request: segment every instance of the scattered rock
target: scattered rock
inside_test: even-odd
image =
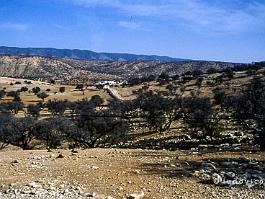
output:
[[[16,164],[21,162],[21,161],[16,159],[16,161],[15,159],[12,163]]]
[[[142,192],[130,194],[127,198],[128,199],[142,199],[144,196],[145,195],[143,191],[140,191]]]
[[[56,157],[59,158],[63,158],[65,157],[61,154],[60,154]]]
[[[96,170],[100,168],[97,166],[93,166],[95,165],[89,167],[94,170]]]
[[[220,184],[222,182],[222,178],[221,175],[220,175],[216,173],[215,172],[212,176],[213,183],[216,184]]]

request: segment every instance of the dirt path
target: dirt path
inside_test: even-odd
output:
[[[110,95],[112,97],[117,100],[121,101],[124,100],[120,94],[119,94],[117,90],[112,88],[108,86],[105,86],[105,88]]]

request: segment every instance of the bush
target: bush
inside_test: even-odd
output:
[[[77,104],[70,103],[75,110],[76,115],[73,120],[74,124],[68,132],[67,136],[70,140],[68,141],[74,142],[76,146],[80,146],[85,148],[90,147],[96,147],[105,145],[109,145],[117,143],[125,138],[129,130],[129,127],[127,121],[121,117],[117,117],[117,110],[112,109],[106,110],[102,109],[98,110],[96,109],[96,105],[93,99],[89,100],[91,101],[83,100],[76,103]]]
[[[8,110],[12,112],[12,113],[16,114],[20,111],[23,110],[24,106],[25,105],[21,102],[17,101],[12,101],[14,102],[10,102],[6,104],[7,111]]]
[[[99,106],[103,104],[104,102],[104,100],[98,95],[93,95],[90,100],[90,102],[94,104],[95,106]]]
[[[11,142],[12,137],[9,131],[6,131],[6,129],[8,125],[8,124],[11,119],[10,115],[6,114],[2,114],[1,112],[0,117],[0,150],[4,148],[10,144]]]
[[[0,90],[0,101],[6,94],[6,92],[4,90]]]
[[[13,101],[15,101],[20,102],[21,100],[21,99],[20,95],[15,95],[13,99]]]
[[[219,105],[223,104],[224,100],[225,100],[225,95],[226,97],[225,93],[226,92],[220,89],[221,88],[217,88],[213,90],[213,91],[215,102],[218,106]]]
[[[213,68],[211,68],[207,70],[207,73],[210,74],[218,73],[219,71],[220,70]]]
[[[251,131],[255,134],[257,144],[260,144],[260,149],[265,151],[265,106],[264,108],[265,100],[265,85],[263,81],[259,79],[253,79],[251,83],[240,95],[227,97],[224,103],[223,102],[223,107],[226,108],[227,112],[232,112],[233,116],[243,128],[243,129],[247,129]]]
[[[95,117],[84,114],[78,118],[75,122],[76,125],[69,131],[67,136],[70,140],[74,142],[76,146],[80,146],[85,148],[89,148],[115,144],[124,139],[128,132],[128,126],[125,121],[120,118],[108,117]]]
[[[65,91],[65,87],[60,87],[59,90],[59,92],[64,93]]]
[[[35,95],[41,91],[42,90],[38,87],[34,87],[33,89],[32,87],[32,91]]]
[[[234,77],[234,73],[232,69],[233,68],[226,68],[224,71],[224,72],[229,79],[232,79]]]
[[[212,142],[214,138],[220,137],[222,129],[220,123],[219,125],[219,120],[215,111],[212,107],[212,105],[209,98],[203,97],[187,97],[183,99],[182,107],[184,115],[184,121],[188,128],[187,129],[192,133],[190,134],[194,137],[199,137],[204,138],[209,137]]]
[[[49,96],[46,92],[41,92],[37,94],[37,97],[42,99],[42,101],[45,101],[43,100]]]
[[[169,130],[170,127],[172,122],[178,119],[178,111],[180,103],[179,100],[181,99],[177,96],[174,98],[164,97],[160,94],[157,94],[151,91],[142,91],[134,102],[134,109],[139,109],[140,113],[139,114],[146,122],[146,127],[157,132],[162,132],[168,130]]]
[[[48,81],[52,84],[55,84],[55,80],[51,79]]]
[[[46,104],[46,106],[50,112],[54,115],[60,114],[60,115],[64,114],[65,111],[67,107],[68,103],[68,101],[64,100],[66,101],[60,101],[62,100],[56,101],[58,100],[53,101],[49,100],[48,101]]]
[[[84,85],[83,84],[79,84],[76,86],[76,90],[77,89],[81,91],[84,89]]]
[[[76,86],[76,90],[77,89],[83,92],[83,96],[84,94],[84,85],[83,84],[79,84]]]
[[[4,125],[1,125],[1,129],[0,132],[5,133],[2,136],[1,141],[6,143],[7,144],[11,144],[20,147],[25,150],[28,149],[32,149],[31,143],[33,140],[35,136],[36,119],[35,121],[32,117],[18,118],[12,118],[12,117],[8,119],[10,120],[4,122]]]
[[[26,87],[21,87],[20,91],[23,92],[29,91],[28,90],[28,88]]]
[[[54,117],[39,121],[37,125],[36,126],[36,132],[37,130],[36,138],[45,142],[46,146],[53,149],[58,147],[61,146],[64,140],[67,139],[66,135],[69,129],[71,129],[71,123],[67,118],[61,117]]]
[[[38,104],[34,105],[36,104],[30,104],[29,106],[28,104],[27,111],[28,115],[29,115],[33,117],[37,117],[35,118],[39,117],[41,108],[42,107]]]
[[[20,94],[16,91],[10,91],[6,93],[6,96],[9,97],[13,97],[17,95],[18,95]]]

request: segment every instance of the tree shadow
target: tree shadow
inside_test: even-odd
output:
[[[143,152],[138,152],[132,156],[147,157],[157,158],[157,161],[145,162],[140,165],[135,169],[142,170],[141,175],[156,175],[167,178],[174,179],[178,179],[191,178],[199,183],[206,184],[214,184],[212,180],[203,180],[194,174],[198,171],[205,169],[205,164],[209,163],[213,165],[214,169],[212,168],[211,174],[216,173],[229,172],[233,172],[238,175],[248,174],[252,174],[252,172],[259,172],[259,175],[264,176],[264,184],[265,182],[265,157],[264,153],[252,154],[249,153],[245,155],[238,151],[235,155],[231,153],[231,156],[225,152],[213,153],[215,152],[202,152],[201,154],[193,155],[186,152],[176,153],[167,154],[162,152],[157,151],[153,151],[149,153]],[[260,185],[262,186],[254,187],[257,189],[264,189],[264,185]],[[243,186],[240,185],[240,188],[247,188],[245,185]],[[248,161],[253,162],[248,164]],[[260,159],[256,159],[257,156]],[[220,184],[215,186],[221,186]]]

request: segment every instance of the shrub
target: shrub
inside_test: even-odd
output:
[[[69,131],[67,137],[77,145],[85,148],[92,147],[96,147],[106,145],[110,145],[115,144],[124,139],[128,132],[128,126],[125,121],[120,118],[110,117],[95,117],[84,114],[78,118],[75,122],[76,125]]]
[[[34,105],[36,104],[31,104],[27,106],[27,111],[28,115],[32,116],[33,117],[37,117],[35,118],[39,117],[41,108],[42,107],[38,104]]]
[[[98,95],[93,95],[90,100],[90,102],[94,104],[95,106],[99,106],[103,104],[104,102],[104,100]]]
[[[6,92],[4,90],[0,90],[0,101],[6,94]]]
[[[3,139],[2,141],[8,143],[6,144],[11,144],[20,147],[25,150],[28,149],[32,149],[31,143],[33,140],[35,136],[35,132],[36,120],[30,117],[20,118],[16,118],[12,117],[2,125],[1,130],[4,134],[5,138],[1,138]]]
[[[14,113],[15,114],[16,114],[20,111],[23,110],[24,106],[25,105],[21,102],[17,101],[15,101],[7,103],[7,107],[6,105],[7,110],[8,110]]]
[[[60,87],[59,90],[59,92],[64,93],[65,91],[65,87]]]
[[[21,87],[20,91],[23,92],[29,91],[28,90],[28,88],[26,87]]]
[[[64,113],[67,107],[68,101],[60,101],[62,100],[58,101],[56,100],[54,101],[48,100],[48,103],[47,101],[46,106],[50,112],[54,115],[60,114],[61,116]]]
[[[42,90],[38,87],[34,87],[33,89],[32,87],[32,91],[35,95],[41,91]]]
[[[12,137],[9,131],[6,131],[6,129],[8,125],[8,123],[11,119],[10,115],[1,113],[0,116],[0,150],[4,148],[10,144],[11,143],[11,139]]]
[[[43,100],[49,96],[46,92],[41,92],[37,94],[37,97],[42,99],[42,101],[45,101]]]
[[[61,117],[54,117],[39,121],[37,125],[36,126],[36,132],[37,130],[36,138],[45,142],[46,146],[50,148],[56,148],[62,145],[63,141],[66,139],[66,135],[69,129],[71,129],[71,123],[67,118]]]
[[[203,97],[187,97],[183,99],[182,107],[184,115],[184,121],[188,128],[187,129],[192,133],[190,134],[194,137],[201,137],[203,138],[210,137],[211,141],[213,141],[213,138],[219,137],[222,135],[220,134],[222,129],[218,119],[217,115],[212,107],[212,105],[209,98]],[[199,134],[201,131],[201,135]]]
[[[265,151],[265,106],[264,108],[265,100],[265,84],[259,79],[253,79],[251,83],[240,95],[227,97],[224,103],[223,102],[223,107],[226,108],[227,112],[232,112],[233,116],[243,128],[243,129],[247,129],[252,131],[256,136],[256,141],[260,146],[261,150]]]

